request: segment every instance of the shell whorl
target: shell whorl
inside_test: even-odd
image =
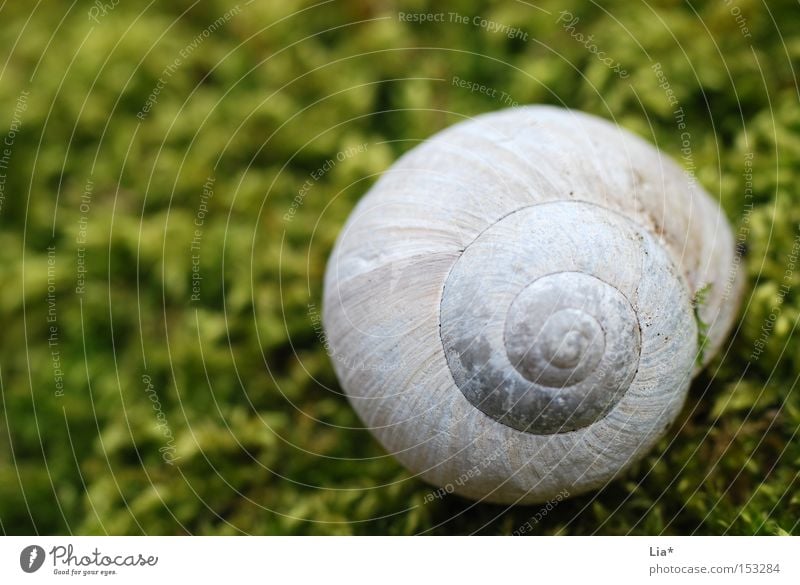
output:
[[[429,482],[439,485],[453,484],[467,469],[479,469],[455,489],[463,495],[499,502],[543,502],[565,488],[573,495],[604,484],[649,450],[678,414],[697,362],[697,325],[692,297],[704,284],[724,282],[734,259],[730,229],[709,197],[688,181],[679,168],[641,140],[604,121],[583,114],[546,107],[527,107],[481,116],[448,129],[408,153],[386,173],[353,212],[336,245],[326,276],[323,318],[337,375],[356,410],[388,451]],[[701,311],[712,351],[720,343],[733,315],[720,288],[711,290]]]
[[[656,347],[650,341],[679,326],[690,332],[694,325],[691,314],[686,312],[645,331],[643,341],[636,308],[651,310],[652,301],[640,295],[640,280],[644,274],[675,280],[668,268],[669,262],[652,238],[621,216],[596,206],[572,201],[542,204],[522,209],[495,223],[473,242],[454,265],[446,281],[442,297],[440,318],[442,343],[454,381],[470,403],[494,419],[520,431],[538,434],[566,432],[590,425],[607,414],[629,387],[638,369],[643,342],[646,352]],[[685,304],[685,292],[677,286],[673,298]]]

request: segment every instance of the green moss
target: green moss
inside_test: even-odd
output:
[[[700,313],[709,293],[713,286],[713,283],[707,283],[696,291],[692,300],[692,304],[694,312],[694,316],[697,328],[697,350],[696,363],[701,365],[704,361],[705,354],[707,347],[708,339],[707,335],[710,324],[704,321]]]
[[[4,3],[0,42],[8,59],[0,85],[0,137],[10,126],[23,91],[28,92],[6,173],[0,215],[0,386],[2,390],[0,441],[0,531],[8,533],[510,534],[537,514],[537,506],[510,508],[428,496],[432,489],[401,468],[364,429],[338,387],[312,307],[319,307],[325,261],[347,215],[378,175],[411,146],[464,117],[503,108],[506,101],[456,87],[453,76],[489,86],[518,103],[557,103],[615,120],[681,160],[687,131],[692,151],[685,163],[726,212],[747,249],[741,263],[748,279],[740,324],[711,366],[695,380],[681,418],[649,456],[604,490],[561,502],[530,530],[535,534],[800,534],[798,403],[800,278],[795,265],[800,219],[800,113],[795,64],[800,56],[800,22],[795,1],[737,1],[750,35],[745,37],[725,3],[635,2],[612,0],[599,5],[569,1],[526,3],[474,0],[456,3],[408,0],[400,10],[458,12],[520,27],[529,39],[513,39],[469,24],[400,22],[393,3],[345,0],[316,7],[302,0],[250,3],[181,58],[181,51],[233,5],[220,0],[198,3],[178,0],[145,11],[124,2],[94,23],[86,15],[92,5],[39,8],[24,2]],[[630,74],[623,80],[556,22],[564,9],[580,19],[575,27]],[[55,245],[56,345],[49,345],[47,247]],[[191,248],[204,186],[213,177],[213,196],[206,201],[197,263]],[[685,115],[684,130],[652,67],[659,63]],[[335,154],[361,144],[368,148],[309,180]],[[64,396],[56,396],[52,351],[57,349]],[[143,120],[138,118],[161,77],[163,86]],[[85,291],[77,294],[79,254],[85,265]],[[199,299],[193,301],[193,265],[202,276]],[[159,410],[145,390],[145,374],[154,386]],[[698,317],[699,347],[704,348],[706,324]]]

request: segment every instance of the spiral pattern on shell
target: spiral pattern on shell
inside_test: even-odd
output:
[[[326,273],[324,322],[337,374],[354,407],[385,448],[414,472],[435,485],[455,485],[455,491],[469,497],[507,503],[545,501],[565,489],[571,496],[603,485],[650,450],[680,412],[692,376],[699,368],[698,321],[707,324],[705,358],[717,349],[731,323],[736,290],[733,241],[728,225],[712,200],[672,162],[639,138],[603,120],[580,113],[548,107],[526,107],[485,115],[453,126],[412,150],[388,170],[354,211],[340,235]],[[707,291],[703,305],[695,306],[693,298],[700,289]]]

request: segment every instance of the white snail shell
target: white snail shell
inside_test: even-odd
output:
[[[483,115],[448,128],[400,158],[357,205],[338,239],[326,272],[323,320],[336,373],[354,408],[387,451],[428,482],[471,498],[504,503],[531,503],[601,487],[646,453],[670,426],[682,407],[692,375],[699,370],[698,322],[706,323],[704,359],[708,359],[721,344],[732,322],[740,288],[730,227],[712,199],[674,163],[644,141],[606,121],[580,112],[534,105]],[[692,301],[702,288],[706,299],[697,307]]]

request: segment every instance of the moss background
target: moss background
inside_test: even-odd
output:
[[[800,396],[796,387],[800,366],[800,275],[795,267],[800,231],[800,10],[795,0],[659,1],[554,2],[296,1],[171,1],[145,6],[123,0],[102,10],[93,2],[4,2],[0,8],[0,140],[7,139],[0,204],[0,531],[6,533],[73,534],[510,534],[530,520],[532,534],[800,534]],[[748,285],[740,326],[722,355],[694,383],[682,418],[650,456],[601,492],[558,503],[550,510],[477,504],[451,496],[425,503],[433,489],[414,478],[379,448],[340,393],[316,321],[326,256],[351,208],[378,175],[414,143],[467,116],[506,107],[505,100],[455,86],[453,76],[488,86],[519,103],[558,103],[611,118],[679,158],[684,139],[654,65],[658,62],[685,114],[695,175],[720,202],[741,238]],[[527,32],[527,41],[468,24],[400,22],[398,12],[433,12],[480,16]],[[367,148],[334,165],[292,202],[324,161],[363,143]],[[592,44],[623,66],[624,80],[590,51]],[[579,19],[570,35],[558,14],[566,9]],[[192,300],[193,267],[201,277],[199,299]],[[85,268],[85,290],[76,293],[80,267]],[[200,215],[199,251],[190,249]],[[160,90],[149,110],[138,118],[156,87]]]

